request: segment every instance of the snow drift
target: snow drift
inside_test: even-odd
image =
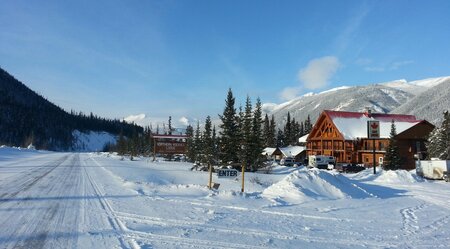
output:
[[[271,199],[277,202],[284,202],[292,204],[297,204],[312,200],[328,200],[350,198],[366,198],[372,196],[360,188],[351,180],[337,172],[329,172],[316,169],[308,169],[304,167],[290,174],[282,180],[270,186],[262,192],[262,196],[266,198]]]
[[[380,168],[377,168],[377,173],[375,176],[373,173],[373,169],[367,169],[356,174],[351,177],[352,179],[362,181],[371,181],[377,183],[388,183],[405,184],[421,182],[425,181],[415,173],[415,170],[411,171],[403,170],[384,170]]]

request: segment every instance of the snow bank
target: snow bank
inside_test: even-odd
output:
[[[424,179],[416,175],[415,170],[411,171],[403,170],[384,170],[380,168],[377,168],[377,173],[375,176],[373,173],[373,169],[367,169],[356,174],[351,178],[353,179],[363,181],[372,181],[376,183],[387,183],[404,184],[422,182],[424,181]]]
[[[14,147],[10,147],[3,145],[1,146],[0,147],[0,161],[11,159],[15,159],[20,157],[24,157],[31,156],[42,153],[46,153],[46,151],[41,151],[30,148],[31,149],[26,148]]]
[[[104,132],[98,132],[90,131],[86,133],[76,130],[72,133],[74,137],[74,143],[72,147],[74,151],[92,152],[95,151],[102,151],[105,145],[109,143],[114,145],[116,142],[116,137],[110,133]]]
[[[311,200],[327,200],[350,198],[366,198],[371,196],[358,187],[353,181],[342,175],[336,172],[329,172],[316,169],[308,169],[304,167],[290,174],[282,180],[274,184],[267,188],[262,192],[262,196],[266,198],[271,199],[277,202],[296,204],[305,202]]]

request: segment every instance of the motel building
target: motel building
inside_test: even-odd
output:
[[[307,138],[307,155],[322,155],[335,156],[337,164],[363,164],[367,167],[373,167],[373,140],[368,138],[367,125],[368,121],[379,121],[379,138],[375,140],[375,154],[377,166],[383,164],[385,153],[388,146],[392,120],[394,120],[397,134],[396,138],[399,149],[399,153],[403,162],[402,169],[415,169],[414,155],[416,154],[423,158],[426,156],[425,142],[430,132],[433,130],[434,126],[425,120],[417,120],[415,116],[411,115],[391,114],[373,113],[369,111],[363,112],[346,112],[325,110],[321,114]]]

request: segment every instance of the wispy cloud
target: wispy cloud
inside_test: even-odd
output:
[[[351,42],[357,34],[357,32],[364,21],[366,17],[370,11],[370,6],[366,2],[362,2],[364,3],[355,11],[355,15],[351,16],[347,21],[346,25],[340,33],[336,38],[334,42],[336,49],[336,54],[340,54],[346,50]]]
[[[302,88],[300,87],[287,87],[283,89],[279,94],[280,99],[284,101],[288,101],[293,99],[298,96],[298,95],[301,91]]]
[[[368,72],[379,72],[392,71],[400,69],[402,67],[415,63],[413,60],[405,60],[403,61],[398,61],[390,63],[384,66],[369,66],[369,65],[364,67],[364,70]]]
[[[306,89],[317,89],[325,87],[328,85],[330,80],[341,66],[341,64],[338,58],[333,56],[327,56],[325,57],[317,58],[309,61],[308,65],[304,68],[300,69],[298,76],[299,80]]]
[[[406,60],[404,61],[400,61],[392,63],[390,67],[390,70],[396,70],[400,68],[401,67],[411,64],[415,63],[414,62],[413,60]]]
[[[304,89],[319,89],[328,86],[332,77],[333,77],[342,65],[337,57],[333,56],[326,56],[324,57],[316,58],[309,61],[307,65],[299,70],[298,75],[298,80],[301,85],[295,86],[285,87],[278,95],[280,99],[284,101],[288,101],[293,99],[298,96],[300,92]]]

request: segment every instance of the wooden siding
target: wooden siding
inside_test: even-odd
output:
[[[336,127],[326,112],[322,112],[307,139],[307,155],[326,155],[335,157],[337,163],[350,163],[363,164],[369,167],[373,167],[373,140],[365,138],[353,140],[345,140],[341,133]],[[423,121],[413,127],[403,132],[397,136],[398,144],[403,163],[402,168],[407,169],[412,169],[415,167],[414,158],[414,154],[420,153],[423,157],[426,153],[425,142],[428,135],[435,126],[426,121]],[[375,142],[376,159],[377,165],[384,161],[384,157],[389,143],[389,139],[376,139]]]

